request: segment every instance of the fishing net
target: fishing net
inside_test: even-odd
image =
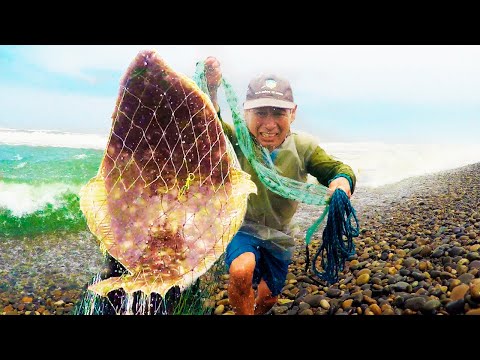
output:
[[[198,278],[206,273],[223,254],[228,244],[241,225],[246,209],[248,194],[257,190],[249,175],[241,170],[232,147],[226,138],[212,103],[192,80],[169,67],[155,51],[141,51],[131,64],[122,79],[114,112],[109,140],[97,175],[80,191],[80,205],[91,231],[97,238],[104,255],[113,258],[114,265],[109,267],[107,276],[94,278],[76,310],[77,314],[109,313],[107,308],[117,314],[192,313],[201,312],[202,296],[189,296],[202,290]],[[187,304],[186,298],[196,298]]]

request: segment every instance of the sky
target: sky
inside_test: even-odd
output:
[[[242,104],[250,78],[262,73],[272,72],[289,79],[298,108],[297,117],[291,128],[311,133],[322,142],[374,142],[396,144],[451,144],[480,143],[480,46],[440,45],[354,45],[177,45],[0,45],[0,128],[42,130],[108,135],[121,77],[139,51],[153,48],[175,70],[190,76],[194,74],[196,62],[213,55],[220,61],[224,77],[232,84]],[[223,110],[227,106],[220,92],[220,103]]]

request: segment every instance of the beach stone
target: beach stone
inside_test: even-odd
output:
[[[403,268],[401,270],[400,268],[399,274],[402,276],[408,276],[412,273],[411,272],[409,269]]]
[[[289,272],[290,273],[287,273],[286,279],[287,281],[292,280],[297,280],[295,275],[293,273]]]
[[[328,297],[333,298],[339,297],[341,295],[342,291],[339,289],[333,288],[329,288],[326,293]]]
[[[304,297],[303,301],[308,304],[312,307],[316,308],[320,306],[321,306],[321,301],[323,300],[323,296],[318,294],[316,295],[309,294]]]
[[[353,299],[348,299],[344,301],[343,301],[342,305],[341,305],[343,309],[346,309],[352,307],[353,301]]]
[[[299,304],[301,299],[302,299],[306,296],[310,294],[307,288],[303,288],[295,295],[296,299],[295,299],[298,304]]]
[[[480,302],[480,282],[476,283],[472,283],[470,286],[470,292],[471,296],[474,301]]]
[[[357,291],[359,292],[353,293],[350,296],[350,297],[353,301],[353,305],[351,306],[357,306],[361,304],[363,300],[363,296],[364,296],[362,292],[361,291]]]
[[[443,271],[440,273],[440,277],[444,279],[450,279],[455,278],[455,275],[447,271]],[[451,268],[450,270],[452,270]]]
[[[288,310],[288,307],[286,306],[274,306],[272,309],[273,314],[276,315],[286,314]]]
[[[441,307],[441,302],[438,300],[433,299],[426,302],[421,310],[423,312],[428,314],[433,313]]]
[[[444,254],[444,250],[441,248],[436,248],[431,255],[431,257],[435,258],[439,258]]]
[[[475,276],[469,273],[465,273],[461,275],[458,278],[461,282],[465,284],[469,284],[475,277]]]
[[[409,283],[402,281],[393,284],[393,288],[395,291],[404,292],[410,292],[412,291],[412,287]]]
[[[475,260],[471,262],[469,264],[469,269],[480,269],[480,260]]]
[[[325,299],[321,299],[320,302],[320,307],[326,310],[330,309],[330,303]]]
[[[363,297],[363,301],[369,305],[376,304],[377,304],[377,300],[374,299],[364,294]]]
[[[453,301],[461,299],[464,297],[469,288],[469,286],[465,284],[460,284],[453,289],[451,295],[450,293],[450,297]]]
[[[298,307],[299,307],[299,312],[302,312],[304,310],[309,309],[311,308],[310,304],[306,303],[307,302],[304,302],[300,303]]]
[[[224,312],[225,308],[225,306],[223,305],[219,305],[215,308],[214,313],[216,315],[220,315]]]
[[[426,299],[423,297],[417,296],[406,300],[405,303],[405,307],[414,311],[418,311],[423,308],[426,302]]]
[[[299,307],[298,306],[294,306],[289,310],[287,311],[287,315],[297,315],[298,311],[299,311]]]
[[[420,256],[421,256],[425,258],[430,256],[431,255],[433,250],[432,249],[430,246],[424,246],[420,252]]]
[[[418,260],[412,257],[407,257],[403,263],[404,266],[408,268],[415,266],[418,262]]]
[[[476,251],[480,250],[480,244],[475,244],[470,246],[470,251],[473,252],[478,252]],[[480,226],[480,223],[479,224]]]
[[[448,252],[450,256],[454,256],[461,255],[467,252],[462,248],[457,246],[453,246]]]
[[[425,279],[426,278],[424,274],[416,271],[413,271],[411,274],[411,275],[415,280],[420,281]]]
[[[450,314],[455,315],[463,312],[465,303],[463,299],[461,299],[454,301],[450,301],[445,307],[446,311]]]
[[[371,312],[375,315],[381,315],[382,313],[382,311],[380,307],[376,304],[371,304],[368,309],[370,309]]]
[[[363,275],[363,274],[367,274],[370,275],[372,271],[368,268],[364,268],[364,269],[358,271],[357,275],[356,273],[357,278]]]
[[[480,303],[476,301],[472,298],[471,294],[467,292],[467,294],[465,294],[464,300],[467,306],[466,305],[465,311],[466,311],[471,308],[476,308],[480,306]]]
[[[299,309],[298,315],[314,315],[314,312],[309,308],[310,309],[306,309],[301,311]]]
[[[476,260],[480,260],[480,254],[476,251],[474,252],[469,252],[466,256],[467,259],[472,262]]]
[[[456,287],[462,283],[459,279],[450,279],[449,284],[449,290],[453,290]]]
[[[356,283],[359,286],[366,284],[370,280],[370,276],[369,273],[363,273],[357,278]]]
[[[392,304],[393,305],[396,307],[403,308],[404,306],[405,300],[406,300],[405,296],[399,295],[400,296],[396,296],[393,301]]]
[[[229,305],[229,299],[227,298],[228,299],[223,299],[218,301],[217,304],[218,305],[222,305],[226,306]]]
[[[428,269],[428,265],[427,262],[424,261],[420,261],[418,265],[418,269],[423,272],[427,270]]]

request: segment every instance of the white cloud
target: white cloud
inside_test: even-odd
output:
[[[377,100],[420,103],[425,101],[432,102],[476,102],[480,97],[480,46],[385,46],[295,45],[291,46],[271,45],[176,45],[136,45],[132,46],[110,45],[94,45],[78,46],[38,46],[28,47],[28,56],[31,61],[41,65],[50,71],[63,73],[93,81],[87,73],[88,70],[99,69],[123,72],[141,49],[155,48],[166,61],[175,69],[188,75],[193,73],[196,61],[205,59],[209,55],[216,56],[221,62],[225,76],[233,85],[240,97],[244,96],[249,79],[260,72],[276,72],[291,80],[295,92],[303,96],[309,94],[313,98],[324,97],[334,99],[359,100]]]

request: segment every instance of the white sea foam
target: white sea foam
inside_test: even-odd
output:
[[[14,168],[16,169],[20,169],[26,166],[27,164],[27,162],[21,162],[21,163],[15,166]]]
[[[421,144],[396,144],[374,143],[326,143],[321,145],[327,153],[351,166],[357,176],[358,185],[374,187],[397,182],[403,179],[415,176],[423,175],[460,167],[466,165],[480,162],[480,144]]]
[[[83,159],[87,157],[87,155],[85,154],[81,154],[73,156],[74,159]]]
[[[107,142],[107,135],[89,134],[71,133],[46,130],[20,130],[0,128],[0,144],[13,145],[43,146],[54,147],[83,148],[98,149],[102,150],[105,149]]]
[[[0,208],[5,208],[11,211],[14,216],[19,217],[29,214],[42,209],[48,204],[52,204],[54,208],[61,206],[61,201],[59,195],[67,192],[78,193],[80,187],[61,183],[42,185],[16,184],[0,182]]]

